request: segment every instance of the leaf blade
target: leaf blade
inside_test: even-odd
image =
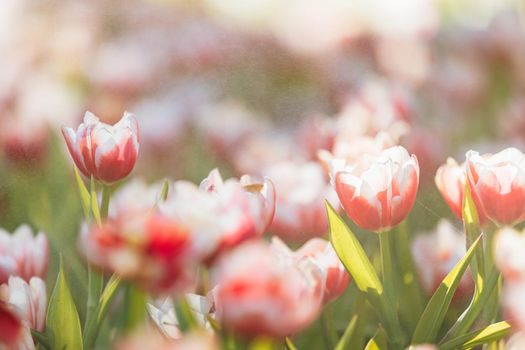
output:
[[[443,280],[427,305],[416,327],[412,340],[412,344],[420,344],[434,341],[447,312],[457,287],[471,260],[481,240],[482,236],[481,234],[469,249],[465,255],[447,275]]]
[[[82,336],[80,322],[76,307],[73,300],[65,278],[62,258],[60,262],[60,267],[56,283],[49,302],[46,320],[46,332],[49,338],[53,340],[53,349],[83,349]]]

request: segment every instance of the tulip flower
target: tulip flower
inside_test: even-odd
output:
[[[435,177],[435,183],[439,191],[454,214],[461,220],[462,218],[462,213],[464,192],[464,188],[466,184],[466,169],[464,164],[460,165],[454,159],[449,157],[446,163],[438,168]],[[486,217],[482,207],[478,205],[476,208],[480,224],[484,224],[486,221]]]
[[[310,238],[325,235],[328,229],[328,219],[325,206],[325,199],[329,200],[334,207],[339,207],[336,193],[327,181],[320,165],[313,162],[304,163],[286,162],[280,162],[266,169],[265,173],[275,185],[277,197],[275,217],[270,228],[272,232],[287,241],[303,242]]]
[[[132,114],[125,112],[121,120],[113,126],[103,123],[94,115],[90,112],[86,112],[84,119],[76,131],[71,128],[65,127],[61,129],[70,153],[78,169],[87,177],[93,177],[97,180],[107,184],[111,184],[124,178],[132,171],[137,160],[139,148],[139,131],[138,124],[135,118]]]
[[[502,300],[503,316],[512,326],[514,330],[521,331],[525,331],[525,304],[523,296],[525,295],[525,280],[518,281],[504,284],[502,292]]]
[[[525,237],[524,232],[520,232],[508,227],[507,227],[500,230],[495,237],[494,250],[495,263],[507,281],[517,281],[525,279],[525,256],[523,253],[525,250]]]
[[[261,336],[280,338],[294,334],[310,325],[319,313],[322,297],[319,286],[319,271],[312,266],[312,270],[301,268],[276,252],[266,243],[259,241],[252,241],[242,245],[222,256],[212,272],[212,279],[217,285],[214,295],[218,319],[223,327],[246,337]]]
[[[488,218],[497,223],[511,225],[525,220],[525,159],[523,153],[515,148],[508,148],[498,153],[493,155],[488,154],[481,157],[478,152],[472,151],[467,152],[466,157],[467,178],[475,202],[477,207],[482,207]]]
[[[49,248],[47,239],[44,233],[41,232],[34,236],[30,227],[26,225],[22,225],[11,234],[0,228],[0,284],[6,282],[10,276],[17,276],[27,281],[34,277],[44,278],[47,271],[49,256]]]
[[[412,253],[414,257],[415,264],[419,273],[421,283],[424,289],[428,294],[432,294],[438,287],[444,278],[461,259],[466,254],[465,235],[457,231],[451,223],[445,220],[441,220],[435,230],[429,233],[419,234],[415,237],[412,246]],[[460,281],[455,297],[459,298],[470,293],[473,289],[473,282],[468,269]]]
[[[350,279],[349,275],[342,263],[338,257],[330,242],[320,238],[312,238],[296,251],[294,252],[289,249],[283,241],[276,237],[272,237],[272,246],[281,254],[292,258],[299,262],[306,259],[318,268],[321,273],[321,278],[320,282],[323,288],[323,302],[325,303],[334,300],[338,297],[345,291]]]
[[[507,343],[506,342],[504,350],[520,350],[525,348],[525,333],[524,331],[520,331],[511,336]]]
[[[45,282],[37,277],[33,277],[28,283],[18,277],[10,277],[8,283],[0,285],[0,325],[5,326],[7,328],[0,327],[0,344],[3,342],[9,346],[8,349],[35,349],[34,343],[31,334],[31,330],[44,331],[47,305],[46,288]],[[7,334],[3,334],[5,329]]]
[[[122,339],[119,339],[113,348],[117,350],[141,350],[145,349],[166,350],[217,350],[221,349],[217,337],[207,332],[196,331],[186,334],[181,338],[176,340],[168,339],[159,334],[154,332],[148,327],[143,327],[145,328],[138,331],[132,332]]]
[[[419,181],[419,168],[417,159],[414,155],[410,156],[406,149],[400,146],[395,146],[385,150],[378,156],[363,155],[356,163],[349,165],[342,159],[332,160],[332,180],[342,205],[349,217],[361,228],[377,232],[388,230],[405,219],[413,207],[416,197]]]

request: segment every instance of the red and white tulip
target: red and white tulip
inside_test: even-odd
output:
[[[86,112],[84,119],[76,131],[71,128],[63,127],[62,132],[71,155],[78,169],[88,178],[92,176],[97,180],[107,184],[111,184],[124,178],[133,170],[138,156],[139,148],[139,129],[137,121],[132,114],[125,112],[121,120],[112,126],[102,122],[92,113]]]
[[[364,155],[355,163],[347,165],[345,161],[337,159],[332,161],[332,180],[341,203],[350,219],[362,228],[372,231],[378,232],[390,229],[405,219],[411,210],[415,202],[419,181],[419,168],[417,159],[414,155],[410,156],[406,149],[400,146],[395,146],[385,150],[378,156]]]
[[[508,148],[494,155],[488,154],[482,156],[478,152],[472,151],[467,152],[467,160],[466,164],[468,181],[476,206],[482,208],[488,218],[497,223],[510,225],[518,223],[525,220],[525,158],[522,152],[515,148]]]

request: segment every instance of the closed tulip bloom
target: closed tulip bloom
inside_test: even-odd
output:
[[[522,253],[525,251],[525,236],[524,232],[520,232],[509,227],[505,227],[499,231],[495,238],[494,251],[495,262],[498,268],[502,273],[506,281],[518,281],[525,278],[525,254]]]
[[[332,180],[342,205],[350,219],[362,228],[377,232],[387,230],[398,224],[407,217],[415,202],[419,181],[419,168],[417,159],[414,155],[410,156],[406,149],[400,146],[395,146],[385,150],[378,156],[363,155],[355,164],[347,165],[345,161],[337,159],[332,161]]]
[[[499,224],[506,224],[511,225],[525,220],[525,158],[522,152],[515,148],[508,148],[493,155],[488,154],[481,157],[478,152],[472,151],[467,152],[467,178],[477,207],[482,207],[488,218]]]
[[[307,241],[304,245],[294,252],[289,249],[283,241],[276,237],[272,237],[272,246],[281,254],[292,257],[298,261],[307,260],[317,267],[321,273],[321,283],[323,291],[323,300],[325,303],[337,299],[345,290],[349,283],[350,279],[349,275],[336,253],[331,243],[321,238],[313,238]]]
[[[280,338],[294,334],[310,325],[319,313],[322,297],[318,284],[319,276],[314,276],[318,271],[312,267],[312,270],[301,268],[291,260],[283,257],[271,248],[270,244],[260,241],[254,241],[243,244],[221,258],[212,272],[212,277],[217,286],[214,292],[217,314],[217,318],[223,327],[246,337],[266,336]]]
[[[133,169],[137,159],[139,150],[139,131],[138,124],[135,118],[132,114],[125,112],[121,120],[112,126],[101,122],[96,116],[89,112],[86,112],[84,119],[76,131],[71,128],[63,127],[62,132],[71,155],[78,169],[87,177],[93,176],[95,179],[107,184],[110,184],[120,180],[127,176]]]
[[[0,228],[0,283],[7,283],[9,276],[17,276],[27,281],[34,277],[44,278],[47,271],[49,256],[49,248],[47,238],[44,233],[40,232],[34,237],[30,227],[26,225],[22,225],[11,234]]]
[[[419,275],[422,286],[429,295],[433,293],[440,284],[445,276],[450,272],[466,253],[466,238],[464,234],[458,232],[451,223],[445,220],[441,220],[435,230],[429,233],[419,234],[415,237],[412,246],[412,252]],[[469,269],[468,269],[460,281],[455,297],[460,298],[472,292],[473,288],[473,283]]]
[[[446,163],[438,168],[435,177],[435,183],[439,191],[454,214],[460,219],[462,219],[462,213],[464,192],[464,188],[466,184],[466,169],[464,164],[460,165],[452,158],[448,158]],[[480,223],[482,224],[487,221],[482,207],[477,207],[476,209]]]
[[[35,330],[41,332],[44,330],[47,305],[46,286],[44,281],[37,277],[32,277],[29,283],[18,277],[10,277],[8,283],[0,285],[0,323],[5,324],[8,328],[0,328],[2,334],[4,330],[15,333],[0,336],[0,345],[3,341],[7,346],[7,349],[36,349],[31,334],[31,330]]]

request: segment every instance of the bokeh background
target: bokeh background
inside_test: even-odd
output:
[[[84,264],[76,249],[81,213],[70,160],[60,133],[60,126],[77,126],[88,109],[108,123],[117,121],[126,109],[137,116],[141,129],[141,153],[133,176],[155,181],[165,178],[199,181],[217,166],[225,176],[259,172],[260,167],[282,160],[317,161],[319,149],[330,149],[341,118],[351,123],[356,106],[366,106],[372,126],[385,130],[401,121],[400,142],[418,156],[422,174],[418,200],[408,222],[412,232],[429,229],[442,217],[453,217],[434,187],[435,169],[451,155],[461,162],[466,150],[497,151],[512,144],[523,149],[525,136],[525,32],[522,2],[507,0],[231,0],[155,1],[1,0],[0,13],[0,226],[12,230],[24,222],[47,233],[53,250],[48,287],[56,276],[58,252],[64,256],[76,300],[84,300],[87,280]],[[317,323],[303,342],[319,341]],[[341,312],[341,320],[331,319],[344,329],[346,317]],[[354,303],[351,295],[338,303]]]

